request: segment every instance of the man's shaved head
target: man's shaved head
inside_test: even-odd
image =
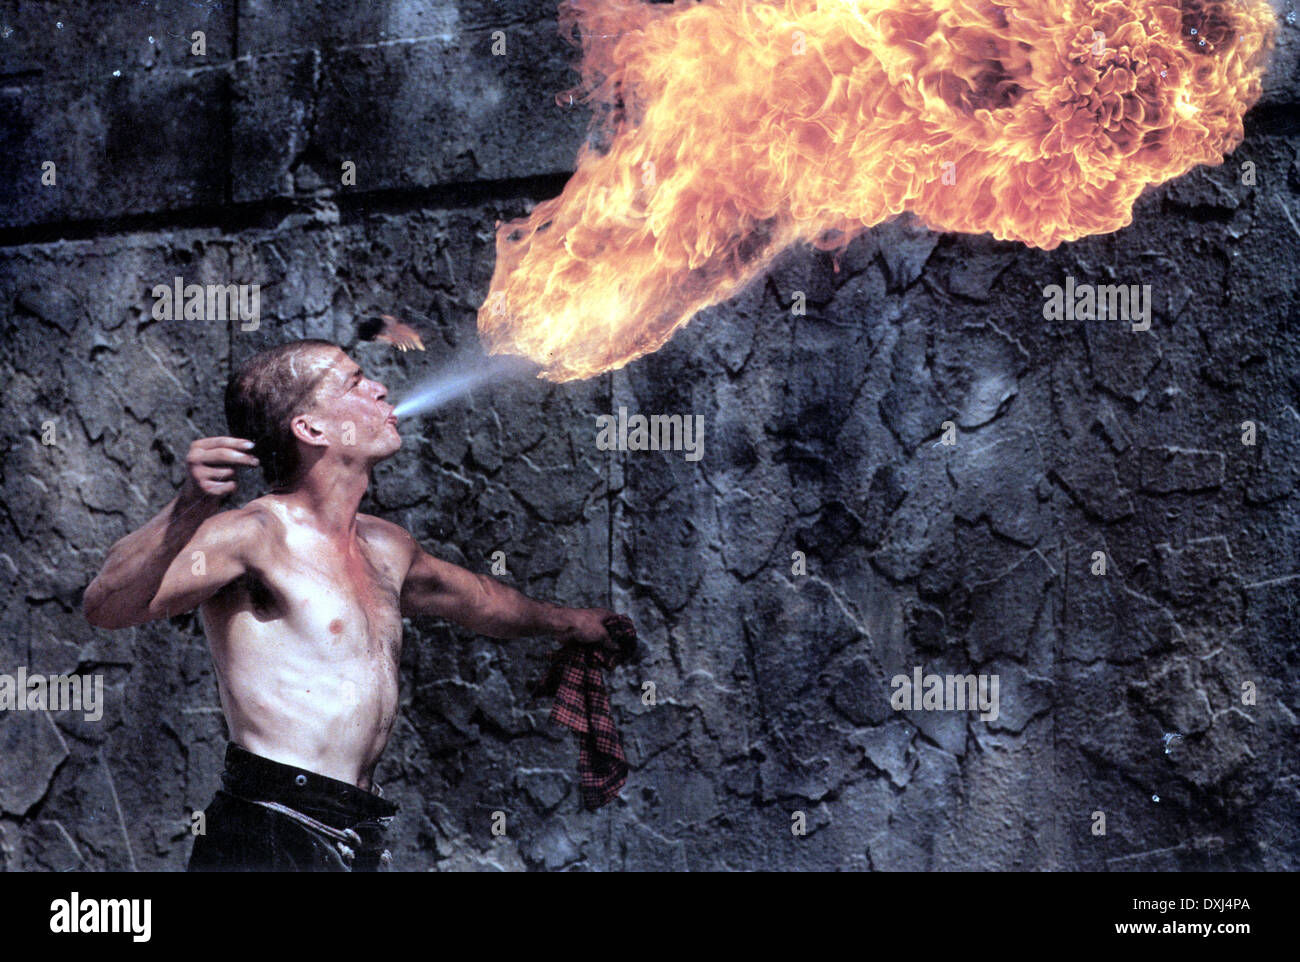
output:
[[[297,442],[289,425],[293,417],[311,408],[316,392],[340,346],[328,341],[307,339],[287,343],[256,354],[231,375],[225,394],[226,417],[231,435],[255,441],[254,455],[258,458],[266,481],[273,487],[282,487],[292,481],[299,465]]]

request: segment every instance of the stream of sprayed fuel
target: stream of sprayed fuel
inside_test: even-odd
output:
[[[513,378],[518,378],[537,371],[538,366],[521,357],[510,355],[472,357],[455,363],[410,388],[392,413],[399,418],[425,414],[466,395],[478,387]]]

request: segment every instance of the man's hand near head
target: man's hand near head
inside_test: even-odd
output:
[[[251,453],[255,443],[249,440],[223,436],[198,439],[192,443],[186,458],[187,475],[180,494],[181,500],[191,502],[207,500],[217,503],[237,490],[236,471],[238,467],[257,467],[261,464]]]

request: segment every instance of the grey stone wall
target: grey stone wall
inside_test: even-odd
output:
[[[498,643],[431,620],[409,621],[402,667],[403,713],[377,777],[401,806],[394,854],[403,869],[1297,869],[1300,534],[1296,513],[1300,402],[1296,250],[1300,232],[1297,27],[1282,20],[1279,51],[1236,155],[1143,196],[1129,229],[1042,252],[981,237],[934,235],[902,219],[859,238],[842,260],[798,249],[732,301],[706,311],[658,353],[591,382],[502,384],[403,428],[404,450],[379,468],[365,508],[404,524],[434,553],[480,572],[504,550],[511,584],[534,596],[628,610],[645,640],[646,662],[612,675],[613,698],[633,770],[620,800],[593,814],[578,811],[574,742],[526,692],[550,646],[544,639]],[[493,225],[560,191],[588,120],[553,97],[576,80],[550,4],[536,0],[342,3],[172,0],[78,4],[0,2],[0,449],[0,671],[102,674],[107,706],[99,723],[75,713],[0,712],[0,866],[8,870],[182,869],[189,852],[189,818],[216,790],[225,734],[206,645],[194,614],[113,634],[81,619],[80,596],[114,541],[146,520],[175,493],[190,440],[225,431],[219,400],[230,366],[260,348],[299,335],[337,339],[396,392],[471,347],[493,264]],[[889,679],[918,667],[999,675],[1001,715],[892,711]],[[1043,320],[1043,288],[1065,279],[1152,285],[1153,326]],[[180,274],[187,282],[262,284],[262,325],[152,319],[150,289]],[[705,416],[705,456],[597,450],[595,416],[618,410]],[[378,309],[408,315],[427,332],[425,355],[354,342],[355,317]],[[357,163],[358,185],[337,187],[344,160]],[[944,420],[958,424],[956,445],[937,444]],[[491,56],[492,30],[506,31],[507,55]],[[206,58],[189,52],[194,29],[206,31]],[[495,810],[507,812],[508,835],[490,835]],[[40,185],[44,160],[56,162],[57,186]],[[806,813],[808,835],[791,834],[792,812]],[[1245,420],[1258,424],[1258,444],[1241,444]],[[1257,185],[1240,183],[1245,160],[1257,164]],[[794,291],[807,294],[808,314],[792,314]]]

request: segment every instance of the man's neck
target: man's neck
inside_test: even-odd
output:
[[[331,540],[349,541],[355,532],[357,510],[369,483],[369,469],[358,471],[334,465],[327,469],[323,462],[318,462],[305,472],[289,490],[279,493],[279,497],[287,503],[304,511],[311,516],[314,527]]]

